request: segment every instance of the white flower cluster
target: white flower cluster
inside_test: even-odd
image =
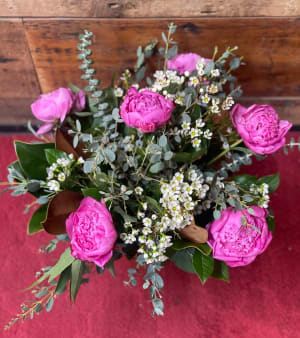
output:
[[[71,169],[74,163],[79,164],[83,164],[84,162],[83,158],[81,157],[76,161],[75,162],[74,155],[69,153],[68,158],[60,158],[54,163],[49,167],[47,169],[47,186],[49,190],[54,191],[56,192],[60,190],[60,184],[65,181],[67,177],[69,177],[71,173]]]
[[[264,183],[263,183],[260,185],[251,184],[250,189],[250,191],[251,193],[260,197],[257,205],[263,208],[268,208],[269,203],[270,199],[269,194],[269,188],[268,184]]]
[[[152,86],[151,90],[156,92],[160,92],[171,84],[175,84],[180,85],[185,81],[185,77],[183,76],[179,76],[175,70],[166,70],[165,72],[161,70],[157,70],[154,74],[155,81]],[[165,96],[169,94],[167,92],[162,94],[166,95]]]
[[[126,222],[124,226],[127,232],[120,235],[120,238],[127,244],[132,244],[137,241],[139,242],[139,247],[138,252],[143,255],[147,264],[155,263],[156,261],[161,262],[165,261],[169,258],[165,254],[167,248],[172,245],[172,236],[168,235],[163,232],[162,221],[157,219],[157,215],[153,214],[149,217],[145,217],[145,213],[139,212],[137,217],[141,220],[142,218],[143,229],[135,229],[131,222]]]
[[[184,136],[189,136],[191,139],[192,146],[195,148],[200,148],[201,142],[201,137],[209,140],[211,139],[213,134],[212,133],[209,129],[204,129],[205,125],[205,124],[201,118],[200,118],[195,121],[195,126],[191,128],[191,123],[186,121],[182,123],[181,128],[182,126],[181,134]]]
[[[200,58],[197,63],[196,66],[197,72],[200,77],[204,76],[205,74],[204,67],[205,69],[206,62],[204,58]]]
[[[222,104],[222,109],[225,110],[230,110],[233,105],[234,105],[234,101],[232,97],[230,96],[228,96],[224,101]]]
[[[194,212],[196,206],[203,201],[206,196],[209,186],[205,182],[203,174],[194,170],[190,170],[187,175],[187,180],[184,180],[184,174],[177,172],[169,183],[163,183],[161,187],[162,196],[160,202],[167,212],[162,217],[158,217],[156,214],[146,215],[147,211],[147,203],[142,203],[143,211],[138,211],[137,216],[143,227],[139,229],[135,228],[131,222],[126,222],[124,225],[126,231],[120,235],[121,239],[127,244],[132,244],[138,240],[139,246],[138,252],[143,255],[147,264],[155,262],[162,262],[168,259],[165,254],[168,247],[172,246],[172,237],[168,232],[182,229],[192,221]],[[140,195],[144,192],[139,186],[135,190],[136,195]]]
[[[164,183],[161,187],[162,197],[160,200],[161,205],[168,211],[168,216],[164,216],[162,219],[162,224],[164,231],[171,230],[182,229],[191,222],[193,218],[194,210],[196,206],[199,202],[203,201],[206,196],[209,186],[204,181],[203,173],[198,173],[194,170],[190,170],[187,175],[188,181],[184,181],[184,175],[179,172],[176,173],[169,184]]]

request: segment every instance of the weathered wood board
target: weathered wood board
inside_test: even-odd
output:
[[[187,0],[183,2],[180,0],[53,0],[49,1],[41,0],[0,0],[1,16],[14,17],[82,17],[125,17],[130,18],[177,17],[223,16],[295,16],[300,15],[300,2],[297,0],[195,0]]]
[[[180,52],[194,52],[206,57],[211,57],[216,44],[222,52],[228,45],[240,47],[238,53],[245,56],[246,65],[237,72],[246,96],[300,96],[300,19],[294,18],[260,18],[206,18],[204,19],[185,19],[173,20],[179,26],[173,38],[179,42]],[[152,38],[161,38],[161,31],[166,30],[167,25],[170,20],[164,19],[136,20],[124,19],[109,20],[105,19],[87,20],[52,20],[48,21],[25,19],[26,34],[42,90],[46,92],[52,90],[57,87],[72,82],[82,85],[77,68],[80,63],[77,57],[77,34],[86,28],[94,33],[93,56],[99,77],[107,84],[115,70],[121,70],[127,67],[133,67],[136,60],[136,49],[138,45],[146,45]]]
[[[43,92],[48,92],[72,82],[82,88],[86,83],[80,79],[79,62],[76,49],[78,33],[85,28],[94,32],[93,56],[98,77],[108,84],[114,71],[134,66],[136,59],[136,49],[139,44],[144,45],[154,38],[160,39],[161,31],[165,30],[171,19],[24,19],[24,25],[21,19],[1,19],[0,27],[0,124],[23,124],[30,116],[30,103],[40,95],[40,85]],[[220,51],[228,45],[240,45],[239,55],[244,55],[247,65],[242,67],[237,73],[244,91],[242,102],[246,105],[254,103],[265,103],[272,104],[281,116],[300,126],[300,18],[190,18],[172,20],[179,26],[174,38],[179,42],[180,52],[193,51],[207,57],[211,56],[214,46],[218,44]],[[150,66],[156,64],[153,57]]]
[[[6,98],[6,99],[19,97],[23,98],[34,97],[39,94],[40,89],[35,75],[35,71],[32,62],[31,56],[27,44],[21,19],[12,19],[8,21],[0,20],[0,77],[1,83],[0,98]]]
[[[29,116],[29,103],[40,94],[40,89],[25,36],[22,20],[18,19],[11,19],[9,20],[0,20],[0,124],[20,124],[25,122],[25,118]]]

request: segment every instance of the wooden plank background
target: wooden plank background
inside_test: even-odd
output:
[[[181,0],[76,0],[54,0],[48,1],[42,0],[0,0],[1,16],[38,17],[115,17],[137,18],[140,17],[146,18],[167,17],[188,17],[211,16],[295,16],[300,15],[300,4],[299,0],[185,0],[184,2]]]
[[[1,15],[11,16],[0,20],[0,125],[24,125],[31,116],[30,103],[36,99],[40,92],[47,92],[72,82],[82,87],[86,84],[80,78],[81,74],[77,67],[81,63],[77,58],[77,35],[85,28],[94,32],[93,57],[97,71],[97,76],[107,84],[114,70],[120,71],[127,67],[132,68],[136,60],[136,49],[138,45],[144,45],[154,38],[160,39],[161,31],[165,30],[173,15],[177,14],[195,16],[191,11],[194,1],[188,0],[174,11],[179,2],[175,0],[172,7],[169,1],[106,1],[82,0],[79,7],[77,0],[53,0],[50,5],[43,4],[37,6],[37,0],[31,0],[26,3],[20,0],[0,0]],[[261,1],[223,1],[196,1],[197,16],[206,15],[205,17],[176,18],[172,20],[179,26],[174,38],[179,42],[180,52],[192,51],[207,57],[211,56],[214,46],[218,45],[220,50],[229,45],[239,45],[239,55],[244,55],[247,65],[236,72],[244,91],[241,103],[248,105],[255,103],[265,103],[273,105],[281,117],[289,120],[295,124],[300,125],[300,17],[294,17],[297,13],[300,2],[275,0]],[[56,15],[56,18],[11,18],[15,16],[30,16],[29,9],[32,16]],[[141,16],[167,16],[168,18],[149,18],[137,19],[128,17]],[[89,18],[92,16],[126,16],[129,18]],[[288,14],[291,16],[273,17],[279,7],[282,15]],[[210,17],[222,13],[223,17]],[[247,14],[247,17],[232,17]],[[256,17],[259,15],[270,15],[267,17]],[[81,18],[70,18],[78,15]],[[57,18],[66,15],[70,17]],[[150,61],[153,66],[155,60]]]

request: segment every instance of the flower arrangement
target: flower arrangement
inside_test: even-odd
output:
[[[15,142],[17,160],[8,167],[8,189],[16,196],[29,193],[37,198],[31,206],[36,208],[28,226],[29,235],[44,230],[55,236],[41,250],[48,253],[54,251],[59,242],[65,242],[66,249],[54,266],[43,268],[37,279],[29,288],[37,299],[21,305],[22,312],[9,322],[7,328],[20,319],[32,318],[44,308],[50,312],[56,296],[69,289],[70,299],[74,301],[81,285],[88,281],[87,275],[96,270],[99,275],[108,270],[115,276],[114,261],[124,256],[137,262],[128,272],[130,280],[124,284],[136,286],[135,274],[144,270],[143,289],[149,290],[153,308],[153,315],[163,315],[162,289],[165,284],[159,272],[169,260],[184,271],[197,274],[203,284],[211,277],[229,281],[228,267],[244,266],[250,263],[269,246],[274,228],[274,218],[269,206],[269,196],[279,185],[279,174],[262,177],[235,174],[241,166],[251,164],[251,156],[261,159],[284,146],[286,134],[292,125],[287,121],[281,121],[272,107],[267,105],[253,105],[247,109],[234,101],[243,93],[232,72],[242,65],[243,58],[235,55],[237,47],[228,48],[220,56],[216,47],[211,59],[192,53],[178,54],[178,46],[172,37],[177,27],[170,23],[167,35],[161,33],[165,46],[157,48],[157,40],[153,40],[144,48],[138,47],[136,64],[133,70],[126,70],[118,80],[113,79],[111,86],[101,89],[89,57],[92,33],[85,31],[80,37],[79,50],[80,68],[84,73],[81,77],[89,82],[84,91],[72,85],[41,96],[31,107],[33,115],[44,123],[36,132],[29,123],[29,129],[39,139],[38,143]],[[150,57],[158,59],[162,66],[144,80],[147,61]],[[44,134],[53,130],[54,136]]]

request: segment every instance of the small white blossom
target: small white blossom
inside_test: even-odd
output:
[[[142,195],[143,191],[143,188],[141,187],[136,187],[135,189],[135,193],[138,195]]]
[[[220,73],[219,69],[215,69],[211,71],[211,75],[214,77],[218,77],[220,74]]]
[[[81,157],[79,157],[77,161],[77,163],[82,164],[85,162],[83,158]]]
[[[61,182],[65,181],[66,177],[64,173],[59,173],[58,176],[58,180]]]
[[[200,147],[201,141],[200,139],[196,138],[192,140],[192,144],[194,148],[196,148]]]
[[[204,104],[208,104],[210,100],[210,96],[209,98],[208,94],[203,95],[205,96],[201,96],[201,99]]]
[[[59,191],[60,190],[60,186],[59,182],[56,181],[56,180],[53,180],[49,181],[47,185],[48,185],[49,190],[55,191]]]
[[[124,92],[123,89],[118,87],[118,89],[117,87],[114,91],[116,97],[122,97]]]

